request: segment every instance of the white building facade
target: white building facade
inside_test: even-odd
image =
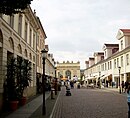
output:
[[[84,72],[85,76],[85,80],[89,83],[93,82],[96,86],[99,79],[100,79],[102,84],[105,86],[107,84],[109,85],[107,86],[112,86],[119,87],[117,86],[121,85],[122,81],[130,81],[130,29],[121,29],[118,31],[117,38],[120,44],[104,44],[103,48],[104,58],[102,54],[102,57],[97,53],[94,57],[94,60],[96,60],[94,64],[93,65],[89,65],[91,60],[86,61],[86,67],[87,67]],[[97,56],[101,58],[97,61]]]

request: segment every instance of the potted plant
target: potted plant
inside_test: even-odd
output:
[[[17,77],[18,83],[17,81],[18,85],[19,91],[20,104],[23,105],[26,103],[27,99],[26,95],[25,97],[24,94],[24,90],[29,86],[29,82],[31,82],[31,62],[30,62],[27,60],[21,59],[23,58],[18,58],[17,63]]]
[[[18,93],[18,88],[17,84],[16,69],[17,71],[16,63],[16,59],[14,58],[10,58],[9,60],[8,58],[7,65],[7,77],[4,83],[4,94],[5,102],[9,104],[10,102],[10,106],[11,110],[16,110],[18,105],[18,98],[19,100],[18,96],[19,98]]]

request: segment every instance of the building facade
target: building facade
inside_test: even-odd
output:
[[[67,61],[66,63],[65,61],[62,63],[57,62],[56,71],[56,76],[59,78],[61,78],[61,80],[72,80],[76,79],[76,81],[79,77],[80,79],[80,62],[74,63],[73,61],[71,62]]]
[[[101,56],[99,53],[94,54],[94,63],[92,64],[91,60],[86,61],[86,67],[87,67],[84,72],[85,76],[85,80],[89,83],[93,82],[96,86],[98,84],[96,83],[100,80],[102,85],[107,86],[112,86],[119,87],[121,84],[123,80],[124,82],[129,81],[130,83],[130,29],[120,29],[118,32],[117,36],[118,42],[119,40],[118,44],[104,44],[103,47],[103,52],[105,54]],[[98,60],[97,62],[97,58],[98,56]]]
[[[24,14],[21,13],[12,15],[13,16],[9,16],[2,14],[0,14],[0,109],[2,108],[3,102],[3,94],[4,90],[3,86],[6,78],[7,70],[7,61],[12,57],[17,58],[15,59],[21,58],[30,62],[31,62],[31,80],[32,80],[29,87],[27,87],[26,91],[27,97],[35,95],[37,91],[37,77],[40,73],[40,78],[42,78],[43,69],[42,58],[41,50],[44,48],[48,49],[47,48],[45,45],[45,40],[47,37],[44,30],[39,18],[39,17],[36,16],[36,12],[35,11],[33,12],[30,6],[24,11]],[[55,65],[53,56],[48,54],[48,56],[46,60],[46,73],[48,73],[52,76],[55,76]]]

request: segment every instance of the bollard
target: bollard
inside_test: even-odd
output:
[[[51,99],[54,99],[54,93],[55,89],[52,88],[51,91]]]
[[[66,89],[66,96],[71,96],[70,88],[68,86]]]

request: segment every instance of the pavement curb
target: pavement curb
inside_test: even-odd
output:
[[[50,116],[49,118],[53,118],[53,116],[55,109],[57,105],[58,99],[59,101],[59,96],[60,96],[62,89],[59,93],[58,97],[57,98],[54,106]]]

